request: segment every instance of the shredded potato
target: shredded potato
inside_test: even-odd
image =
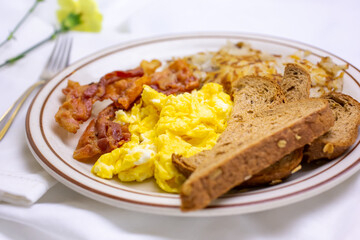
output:
[[[324,57],[317,63],[312,63],[307,59],[312,53],[308,51],[299,51],[287,56],[283,56],[275,54],[269,54],[252,48],[251,45],[242,42],[235,44],[229,42],[217,52],[198,53],[185,58],[189,63],[193,65],[196,69],[195,73],[200,77],[204,83],[209,82],[223,83],[239,77],[247,75],[252,75],[263,76],[276,79],[279,83],[282,78],[282,74],[286,63],[296,63],[304,67],[310,73],[312,81],[312,85],[310,97],[319,97],[331,91],[341,91],[343,83],[343,70],[347,69],[348,65],[337,65],[328,57]]]

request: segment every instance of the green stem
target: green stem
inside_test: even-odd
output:
[[[35,9],[37,7],[38,3],[42,2],[44,0],[35,0],[35,2],[25,15],[23,17],[20,21],[15,27],[13,31],[10,32],[8,36],[4,41],[0,43],[0,47],[1,47],[6,43],[15,37],[14,36],[15,33],[28,17]]]
[[[0,64],[0,68],[9,64],[11,64],[17,61],[22,58],[27,54],[35,49],[39,47],[45,43],[55,38],[56,38],[56,36],[65,31],[60,30],[56,30],[55,32],[48,37],[43,40],[35,45],[24,51],[16,56],[5,61],[4,63]]]

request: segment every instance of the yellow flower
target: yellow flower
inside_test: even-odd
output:
[[[66,27],[71,28],[67,30],[94,32],[99,32],[101,29],[102,20],[102,16],[98,9],[97,3],[93,0],[58,0],[60,8],[57,12],[57,17],[62,26],[64,22],[67,22]],[[76,16],[80,17],[80,22],[73,21]]]

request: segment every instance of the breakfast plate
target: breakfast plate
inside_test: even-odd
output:
[[[191,216],[212,216],[240,214],[265,210],[286,205],[303,200],[332,188],[360,170],[360,137],[355,143],[345,154],[336,159],[317,166],[309,165],[279,184],[263,188],[252,189],[248,191],[233,190],[218,199],[205,209],[199,211],[184,213],[180,211],[180,195],[167,193],[161,190],[151,178],[141,183],[125,183],[114,179],[110,180],[101,179],[91,173],[92,164],[80,162],[74,159],[72,155],[81,134],[88,124],[84,123],[76,135],[68,133],[58,126],[53,118],[63,99],[62,89],[66,87],[68,79],[84,84],[98,81],[101,76],[114,70],[123,70],[135,68],[143,58],[147,60],[155,59],[166,60],[175,57],[181,57],[204,51],[216,51],[228,41],[237,42],[242,41],[250,43],[253,47],[269,53],[289,55],[298,50],[311,51],[309,59],[317,63],[322,56],[330,56],[334,62],[340,65],[349,64],[344,76],[343,92],[360,101],[360,71],[344,60],[330,53],[315,47],[294,41],[268,36],[249,34],[221,33],[202,33],[200,34],[181,34],[128,42],[108,48],[84,58],[68,67],[47,83],[39,92],[33,101],[28,111],[26,121],[26,133],[29,147],[37,160],[46,171],[55,178],[70,188],[86,196],[110,205],[131,210],[164,215]],[[106,103],[95,103],[93,114],[98,113]]]

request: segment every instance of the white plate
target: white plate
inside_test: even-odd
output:
[[[282,206],[308,198],[331,188],[348,178],[360,168],[360,157],[359,137],[354,145],[341,157],[317,168],[311,169],[305,169],[295,174],[286,181],[274,186],[247,192],[231,192],[214,201],[209,207],[203,210],[189,213],[183,213],[179,211],[180,200],[178,195],[162,192],[151,179],[143,183],[124,183],[114,180],[104,180],[90,173],[91,165],[73,160],[72,154],[79,138],[87,124],[85,123],[75,136],[63,130],[55,123],[54,116],[63,98],[61,90],[66,86],[68,78],[83,84],[98,81],[101,76],[113,70],[124,70],[136,67],[144,59],[170,59],[171,57],[189,55],[200,51],[217,50],[228,41],[245,41],[251,43],[254,47],[270,53],[283,54],[291,54],[300,49],[309,50],[313,53],[311,57],[314,61],[318,61],[320,56],[331,56],[336,63],[343,64],[347,62],[332,54],[308,45],[293,41],[266,36],[247,34],[236,34],[212,33],[210,34],[182,34],[136,41],[111,47],[78,61],[60,73],[42,88],[32,103],[28,111],[26,122],[26,132],[29,146],[39,163],[55,178],[72,189],[84,195],[107,204],[132,210],[158,214],[188,216],[210,216],[239,214],[258,211]],[[360,96],[360,71],[350,64],[344,78],[344,92],[359,100]]]

